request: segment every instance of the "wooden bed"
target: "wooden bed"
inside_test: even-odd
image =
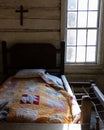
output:
[[[63,42],[60,43],[60,47],[58,48],[57,48],[51,44],[47,43],[17,43],[10,47],[8,45],[5,41],[2,41],[2,52],[3,70],[2,83],[9,77],[14,75],[15,74],[20,70],[25,69],[46,69],[46,71],[53,75],[57,76],[62,80],[64,87],[64,88],[66,91],[68,93],[74,96],[74,98],[76,98],[64,74],[64,59],[65,43]],[[79,128],[81,129],[80,130],[84,128],[84,129],[88,130],[90,127],[91,108],[91,102],[89,96],[90,95],[84,95],[82,99],[82,106],[80,124],[83,126]],[[25,130],[27,130],[32,129],[30,130],[37,129],[41,129],[39,124],[37,128],[37,124],[35,123],[12,123],[2,122],[4,123],[0,123],[0,129],[7,130],[12,129],[8,127],[12,127],[14,129],[12,130],[17,130],[18,128],[21,130],[23,130],[25,126],[23,125],[27,125],[26,126]],[[57,124],[53,127],[50,128],[55,129],[59,127],[59,129],[62,129],[64,124],[59,125],[59,124],[55,123]],[[45,129],[47,129],[48,130],[49,124],[46,124]],[[72,129],[70,126],[69,128],[69,124],[67,124],[68,129]],[[89,108],[89,111],[86,115],[86,112]],[[77,104],[78,105],[78,109],[80,110],[80,106]]]
[[[95,126],[95,129],[102,130],[104,129],[104,97],[103,93],[99,90],[98,86],[96,85],[94,81],[90,80],[92,81],[86,82],[71,82],[69,83],[72,90],[76,97],[78,103],[81,109],[83,108],[83,113],[84,111],[87,115],[88,110],[87,112],[84,108],[85,106],[86,105],[82,106],[82,98],[84,95],[88,95],[89,96],[92,103],[91,112],[91,119],[90,123],[91,122],[90,126],[91,130],[93,130]],[[84,119],[83,114],[82,115],[82,119]]]

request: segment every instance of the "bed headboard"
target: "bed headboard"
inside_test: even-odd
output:
[[[8,49],[6,41],[2,41],[2,54],[3,70],[3,74],[7,74],[11,72],[13,73],[14,72],[20,69],[38,68],[42,68],[56,72],[60,73],[61,75],[64,74],[64,57],[65,43],[62,41],[60,44],[60,48],[56,48],[53,44],[45,43],[17,43],[12,46],[9,48]]]

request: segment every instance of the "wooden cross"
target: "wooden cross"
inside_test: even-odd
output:
[[[20,13],[20,25],[23,25],[23,13],[28,12],[28,10],[24,10],[23,7],[23,5],[21,5],[19,10],[16,10],[17,13]]]

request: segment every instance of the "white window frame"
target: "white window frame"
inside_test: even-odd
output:
[[[103,8],[104,10],[104,1],[102,0],[100,1],[102,2],[100,2],[102,6],[101,7],[100,14],[100,18],[103,18],[101,19],[99,24],[100,24],[98,39],[98,47],[97,64],[82,64],[84,63],[78,64],[74,64],[66,63],[66,60],[65,63],[65,69],[68,74],[68,72],[70,73],[74,73],[72,72],[76,73],[79,72],[79,73],[83,72],[81,73],[97,73],[102,71],[103,73],[104,71],[104,51],[103,53],[104,49],[104,41],[103,36],[104,38],[103,34],[104,36],[104,29],[103,31],[104,25],[103,26],[102,21],[104,21]],[[67,21],[66,23],[67,11],[67,0],[61,0],[61,40],[60,38],[61,42],[63,39],[66,43],[66,25]]]

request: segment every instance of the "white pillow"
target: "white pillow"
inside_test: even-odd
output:
[[[58,87],[63,88],[63,84],[62,80],[58,77],[54,75],[52,75],[48,73],[44,74],[42,74],[40,75],[45,82],[51,85]]]
[[[44,69],[22,69],[24,70],[20,70],[13,76],[16,78],[27,78],[36,77],[40,77],[39,73],[40,75],[40,73],[43,74],[44,74],[46,70]]]

